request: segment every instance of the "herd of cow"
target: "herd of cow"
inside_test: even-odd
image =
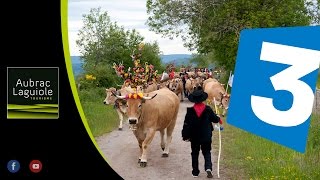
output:
[[[192,92],[200,86],[208,95],[208,103],[210,104],[214,103],[214,101],[224,109],[223,116],[228,108],[230,96],[225,90],[222,84],[212,77],[205,80],[200,76],[195,78],[190,77],[185,80],[185,89],[181,77],[177,76],[174,78],[166,81],[162,81],[158,84],[152,83],[145,87],[138,87],[133,89],[125,83],[119,90],[112,87],[106,90],[106,97],[103,102],[107,105],[113,105],[119,116],[119,130],[122,130],[123,126],[123,121],[126,116],[130,127],[138,141],[140,149],[139,163],[141,167],[145,167],[147,164],[147,149],[151,142],[156,132],[160,130],[161,138],[162,157],[169,157],[169,146],[172,139],[172,135],[176,122],[180,104],[180,101],[183,101],[184,97]],[[166,133],[166,141],[164,137]]]

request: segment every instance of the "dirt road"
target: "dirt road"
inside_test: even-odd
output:
[[[172,142],[170,149],[169,157],[165,158],[161,157],[162,153],[160,146],[160,133],[157,132],[150,146],[148,154],[148,162],[147,167],[141,168],[138,163],[139,151],[138,142],[125,121],[123,131],[116,130],[112,132],[96,138],[97,143],[107,159],[108,164],[124,179],[129,180],[143,179],[146,180],[169,180],[173,179],[180,180],[189,180],[193,179],[191,172],[192,171],[191,164],[191,150],[190,143],[182,141],[181,132],[186,111],[186,107],[192,106],[192,103],[185,99],[180,105],[177,122],[174,130]],[[218,148],[213,148],[212,153],[213,171],[214,179],[218,179],[217,172],[217,166]],[[204,170],[204,161],[200,151],[199,164],[200,173],[198,179],[208,179]],[[225,168],[223,168],[222,158],[220,161],[220,179],[228,179],[225,175]],[[213,135],[218,139],[217,132]]]

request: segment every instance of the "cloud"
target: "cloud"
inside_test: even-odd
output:
[[[107,11],[112,21],[116,21],[118,25],[122,26],[126,29],[135,29],[140,32],[143,37],[145,37],[145,41],[150,42],[157,41],[159,45],[161,51],[165,54],[192,54],[187,48],[183,47],[183,43],[180,38],[172,40],[168,38],[163,38],[159,35],[155,33],[148,30],[148,26],[145,23],[148,17],[146,10],[146,0],[107,0],[103,1],[99,0],[69,0],[68,7],[68,17],[69,39],[69,46],[71,55],[79,55],[79,50],[76,45],[75,41],[78,39],[77,34],[79,29],[83,26],[82,19],[83,14],[89,14],[91,8],[96,8],[101,7],[101,11]]]

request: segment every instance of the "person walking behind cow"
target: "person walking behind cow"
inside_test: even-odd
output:
[[[204,167],[208,178],[213,178],[212,171],[211,151],[212,135],[213,127],[212,123],[217,123],[220,121],[220,117],[216,115],[210,107],[202,102],[208,98],[208,94],[201,89],[203,88],[199,88],[188,96],[188,100],[195,103],[193,107],[188,107],[187,110],[182,131],[182,137],[184,141],[190,141],[191,145],[192,169],[192,173],[193,177],[198,177],[200,171],[198,166],[198,162],[200,147],[205,161]]]
[[[171,81],[173,79],[175,74],[173,69],[172,68],[169,74],[169,77]]]
[[[185,85],[186,85],[186,82],[188,78],[188,74],[185,72],[182,78],[183,86],[184,96],[187,97],[187,93]]]

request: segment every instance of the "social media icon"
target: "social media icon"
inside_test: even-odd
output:
[[[37,173],[41,171],[42,169],[42,163],[38,160],[32,160],[29,165],[30,171],[34,173]]]
[[[7,170],[8,168],[9,172],[14,173],[18,172],[20,168],[20,163],[16,160],[10,160],[7,165]]]

